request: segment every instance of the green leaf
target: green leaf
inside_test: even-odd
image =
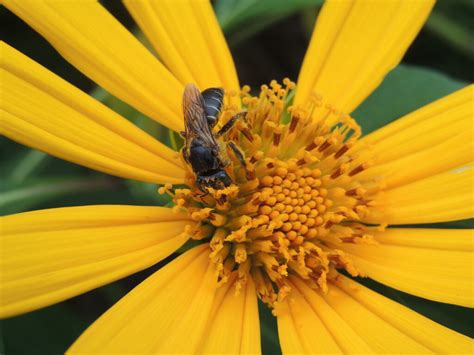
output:
[[[127,119],[156,139],[172,148],[168,132],[168,128],[165,127],[141,113],[133,107],[112,95],[101,87],[97,87],[91,91],[90,95]]]
[[[401,64],[388,74],[386,78],[373,94],[366,99],[352,115],[362,127],[363,133],[367,134],[385,125],[398,118],[451,93],[467,85],[467,84],[449,77],[436,71],[420,67]]]
[[[0,349],[2,354],[62,354],[74,341],[88,325],[92,319],[84,319],[81,313],[71,307],[69,304],[62,303],[54,306],[45,308],[38,311],[1,321],[3,349]]]
[[[0,354],[63,354],[68,348],[95,320],[115,303],[128,293],[131,287],[123,285],[119,282],[114,282],[60,303],[16,317],[2,320],[0,324],[1,329],[0,350]],[[121,281],[127,281],[136,276],[131,276]]]
[[[425,228],[448,229],[474,229],[474,218],[462,220],[457,221],[447,222],[431,223],[427,224],[409,225],[398,225],[397,228]]]
[[[189,239],[190,240],[186,241],[184,245],[183,245],[175,251],[175,253],[180,254],[181,254],[195,247],[204,243],[206,243],[201,240],[197,240]]]
[[[17,162],[14,168],[12,169],[8,178],[9,179],[18,183],[23,181],[36,172],[49,161],[51,157],[47,154],[37,150],[32,149],[27,151]]]
[[[224,32],[231,35],[230,42],[234,44],[240,42],[263,29],[273,23],[295,13],[312,7],[314,8],[322,4],[322,0],[294,0],[290,1],[286,0],[221,0],[216,3],[215,8],[216,14]]]
[[[439,1],[425,24],[427,30],[431,32],[442,40],[449,44],[452,48],[457,50],[470,58],[474,58],[474,47],[472,44],[472,19],[474,15],[474,3],[470,0],[458,0],[454,1]]]
[[[272,314],[270,310],[262,301],[258,300],[259,316],[260,320],[261,342],[262,350],[262,354],[268,354],[277,355],[282,353],[280,348],[279,341],[277,325],[276,317]]]
[[[117,185],[109,179],[99,178],[92,179],[72,177],[43,177],[26,180],[21,182],[7,181],[2,184],[0,192],[0,214],[3,215],[21,212],[43,204],[60,197],[77,194],[114,189]]]
[[[429,18],[429,20],[426,25],[428,29],[460,51],[466,53],[469,57],[474,58],[474,48],[472,45],[472,35],[469,28],[461,25],[456,19],[452,19],[438,11],[434,11]]]
[[[170,196],[166,194],[159,194],[158,189],[160,185],[149,183],[141,182],[133,180],[126,180],[126,185],[129,189],[130,194],[140,203],[148,205],[152,205],[163,206],[170,202],[171,200]]]

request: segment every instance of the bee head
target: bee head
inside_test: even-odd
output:
[[[216,190],[220,190],[231,185],[232,181],[228,174],[224,170],[220,170],[211,175],[197,175],[197,184],[203,192],[207,192],[207,188],[211,187]]]
[[[212,179],[210,186],[214,188],[215,189],[222,189],[231,185],[232,184],[232,180],[224,170],[221,170],[214,174],[214,179]]]

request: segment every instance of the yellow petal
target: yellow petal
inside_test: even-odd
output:
[[[4,88],[0,105],[3,118],[0,122],[1,133],[16,141],[59,157],[100,171],[119,176],[143,181],[179,183],[183,181],[184,172],[178,154],[162,144],[105,106],[6,44],[2,42],[0,75]]]
[[[235,68],[232,57],[209,0],[197,1],[192,0],[178,1],[168,0],[157,2],[153,2],[137,0],[125,0],[124,3],[131,14],[155,48],[160,58],[182,84],[195,83],[202,89],[210,87],[222,87],[238,92],[239,85]]]
[[[444,251],[454,251],[473,252],[474,248],[473,231],[468,229],[436,229],[414,228],[390,228],[383,231],[371,231],[377,241],[385,245],[389,245],[416,248],[429,249],[438,249]]]
[[[7,317],[37,309],[64,300],[126,276],[153,265],[170,254],[186,241],[188,237],[184,230],[186,223],[190,223],[184,215],[173,213],[170,209],[158,207],[126,206],[111,206],[103,205],[52,209],[18,214],[1,218],[2,231],[0,260],[1,280],[0,317]]]
[[[329,287],[329,293],[323,297],[328,303],[347,323],[357,334],[367,342],[376,353],[408,353],[412,354],[426,352],[462,354],[472,353],[472,344],[471,339],[436,323],[397,303],[339,274],[334,286]]]
[[[211,315],[208,322],[206,335],[203,337],[203,341],[197,352],[205,354],[260,354],[260,328],[258,311],[257,298],[254,283],[250,277],[248,281],[243,287],[238,294],[235,294],[235,282],[237,278],[235,272],[229,281],[219,288],[216,294]]]
[[[305,297],[298,289],[293,286],[292,290],[288,297],[279,303],[276,310],[278,325],[278,331],[280,343],[283,353],[287,354],[320,353],[341,353],[342,349],[338,344],[330,331]]]
[[[346,113],[352,112],[381,82],[387,73],[398,64],[408,47],[417,35],[433,6],[434,0],[409,1],[397,0],[374,1],[360,0],[345,1],[329,0],[324,5],[319,15],[299,76],[295,104],[305,103],[313,91],[323,96],[323,101]],[[320,118],[324,113],[322,109],[314,113]]]
[[[342,243],[337,244],[337,248],[341,249],[352,258],[357,269],[363,274],[385,284],[408,293],[435,301],[471,307],[474,305],[472,284],[474,280],[472,271],[474,266],[473,241],[474,234],[472,230],[436,229],[393,229],[372,233],[379,245],[355,244]]]
[[[358,178],[366,178],[383,176],[385,187],[391,188],[411,182],[464,165],[474,160],[474,112],[472,108],[472,103],[474,99],[474,85],[471,85],[414,112],[380,129],[361,140],[360,145],[368,144],[372,146],[371,153],[375,158],[375,166],[360,174]]]
[[[183,125],[181,114],[181,99],[183,87],[164,66],[105,9],[98,2],[89,0],[81,1],[69,1],[5,0],[3,4],[48,40],[63,57],[106,90],[161,123],[176,130],[182,129]]]
[[[391,161],[398,158],[400,154],[409,154],[414,144],[417,149],[422,149],[427,146],[427,142],[415,139],[423,132],[437,132],[439,138],[445,140],[452,136],[452,131],[449,131],[449,126],[455,125],[464,118],[472,114],[469,110],[471,104],[474,97],[474,85],[470,85],[423,107],[383,127],[364,137],[361,141],[373,145],[376,152],[383,155],[383,162]],[[441,127],[446,129],[443,131],[439,129]],[[396,145],[398,149],[391,149]],[[410,141],[409,145],[405,140]]]
[[[458,168],[385,191],[379,194],[376,200],[372,201],[374,207],[369,210],[369,214],[363,218],[364,222],[373,223],[404,224],[429,223],[467,219],[474,217],[474,192],[473,188],[474,176],[474,170],[472,164]]]
[[[186,252],[144,281],[110,309],[86,330],[67,352],[72,353],[194,353],[199,343],[203,340],[216,293],[217,277],[213,264],[209,263],[209,250],[207,245],[201,245]]]
[[[286,311],[290,310],[290,314],[278,312],[278,321],[281,344],[283,352],[288,353],[297,352],[298,347],[293,348],[291,345],[283,341],[282,337],[286,338],[284,325],[289,321],[284,319],[291,316],[300,340],[302,348],[304,348],[306,353],[328,353],[332,352],[345,353],[373,353],[372,349],[366,343],[356,332],[347,325],[343,318],[334,311],[321,296],[321,295],[310,288],[300,279],[295,277],[291,277],[291,284],[292,290],[286,303]],[[299,309],[302,310],[306,309],[306,312],[298,312]],[[317,330],[322,326],[322,333]]]

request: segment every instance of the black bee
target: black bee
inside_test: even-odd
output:
[[[223,89],[219,88],[211,88],[207,89],[201,93],[194,84],[188,84],[185,88],[183,96],[183,107],[185,130],[182,134],[185,140],[185,145],[182,151],[183,156],[186,162],[190,164],[196,175],[196,183],[200,190],[206,193],[209,187],[219,190],[232,185],[232,180],[224,169],[226,165],[225,161],[221,156],[221,152],[219,144],[212,130],[216,123],[223,104]]]

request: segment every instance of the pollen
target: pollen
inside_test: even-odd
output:
[[[342,243],[376,243],[369,232],[378,227],[364,225],[360,221],[369,210],[374,208],[373,203],[382,186],[382,182],[365,179],[364,171],[371,167],[370,148],[357,143],[362,131],[353,119],[326,102],[316,92],[304,106],[292,106],[295,84],[286,78],[281,85],[274,80],[268,85],[262,85],[259,95],[253,96],[249,87],[244,86],[240,93],[245,119],[239,121],[222,138],[223,144],[233,142],[242,156],[228,146],[222,150],[229,162],[226,169],[234,184],[221,190],[210,189],[205,193],[196,186],[194,173],[190,168],[186,179],[189,188],[172,190],[170,186],[163,186],[159,192],[171,194],[177,210],[185,210],[196,224],[189,232],[192,238],[209,244],[211,260],[215,265],[220,284],[227,282],[230,273],[236,271],[238,275],[237,293],[250,276],[254,280],[259,297],[273,309],[291,290],[288,275],[298,276],[314,289],[327,290],[327,282],[337,275],[337,270],[343,270],[353,276],[361,275],[350,256],[339,249]],[[216,131],[238,112],[233,102],[236,93],[227,93]]]

